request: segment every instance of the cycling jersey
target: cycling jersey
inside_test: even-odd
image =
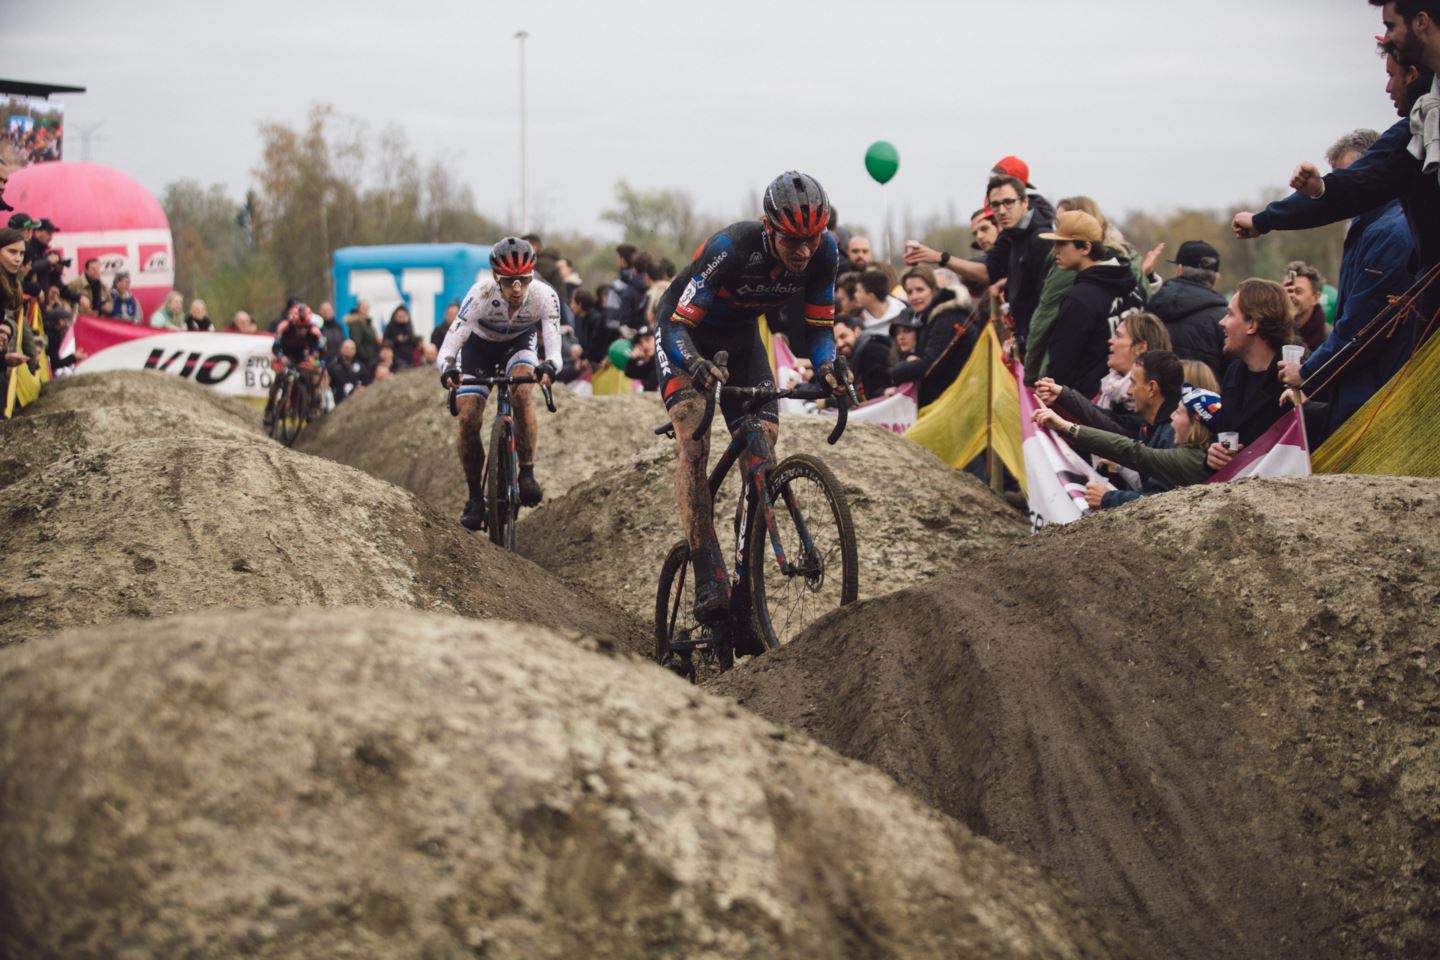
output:
[[[834,287],[839,251],[832,233],[824,233],[819,247],[802,273],[788,271],[772,248],[761,220],[734,223],[709,239],[693,263],[676,277],[656,307],[661,346],[672,365],[684,372],[698,354],[691,333],[754,325],[759,316],[802,294],[811,359],[815,365],[834,360]]]
[[[769,357],[756,326],[738,326],[703,328],[694,331],[693,338],[697,350],[708,358],[723,350],[729,353],[727,385],[774,389],[775,383]],[[667,410],[686,397],[686,389],[691,387],[689,374],[672,366],[664,352],[657,351],[656,356],[660,390]],[[748,399],[724,395],[720,401],[720,408],[727,426],[733,431],[750,403]],[[754,412],[760,419],[775,423],[779,423],[778,402],[772,398]]]
[[[319,328],[306,321],[285,319],[277,326],[272,346],[272,352],[277,359],[283,355],[298,364],[310,358],[320,358],[324,348],[324,338]]]
[[[454,367],[465,343],[472,336],[491,342],[511,342],[538,330],[543,343],[545,359],[559,367],[561,363],[560,324],[560,301],[553,288],[537,278],[531,282],[521,305],[512,315],[502,292],[493,278],[487,278],[476,283],[466,295],[459,313],[441,347],[437,361],[441,371]]]
[[[540,365],[536,352],[537,332],[533,330],[510,341],[490,341],[471,336],[466,339],[460,353],[459,364],[463,384],[473,385],[476,378],[502,373],[510,377],[515,367],[523,365],[535,368]],[[487,399],[491,390],[488,385],[478,386],[479,396]]]

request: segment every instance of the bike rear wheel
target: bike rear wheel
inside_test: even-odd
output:
[[[487,520],[490,541],[512,552],[515,542],[515,524],[519,509],[516,470],[509,421],[497,412],[491,431],[490,445],[485,465],[484,485],[487,499]]]
[[[793,639],[824,615],[854,601],[858,594],[858,561],[853,521],[839,481],[820,459],[801,454],[784,459],[771,473],[769,487],[779,542],[789,569],[782,571],[771,548],[764,516],[751,517],[747,548],[748,570],[756,625],[770,650]]]

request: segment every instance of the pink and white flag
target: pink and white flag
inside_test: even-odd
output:
[[[852,421],[872,423],[892,432],[902,434],[915,424],[918,414],[916,387],[907,383],[890,395],[871,399],[849,410],[848,418]],[[773,342],[777,384],[782,390],[803,382],[793,353],[782,338],[776,337]],[[817,412],[814,404],[799,400],[787,399],[780,402],[780,411],[788,413]]]
[[[1025,464],[1027,497],[1033,533],[1047,526],[1072,523],[1091,512],[1085,498],[1086,485],[1091,482],[1100,482],[1110,486],[1093,468],[1090,463],[1048,429],[1033,424],[1033,415],[1039,406],[1032,391],[1023,385],[1023,368],[1018,364],[1011,364],[1012,371],[1020,384],[1019,397],[1023,455]]]
[[[898,434],[903,434],[915,424],[918,414],[915,385],[911,383],[903,385],[890,395],[869,400],[850,409],[847,418],[851,421],[871,423]]]
[[[1217,483],[1253,477],[1309,476],[1312,472],[1309,448],[1301,410],[1291,407],[1270,429],[1252,444],[1241,450],[1226,467],[1214,474],[1207,482]]]

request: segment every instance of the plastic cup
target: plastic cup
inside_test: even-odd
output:
[[[1238,432],[1220,432],[1217,437],[1218,442],[1227,450],[1233,452],[1239,447],[1239,436]]]
[[[1284,362],[1291,363],[1299,363],[1303,360],[1304,348],[1302,345],[1291,344],[1282,346],[1282,358]]]

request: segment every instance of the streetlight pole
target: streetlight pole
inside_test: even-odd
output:
[[[520,96],[520,157],[521,191],[520,203],[521,209],[522,233],[529,233],[528,206],[528,186],[525,83],[525,42],[529,35],[523,28],[514,35],[519,42]]]

